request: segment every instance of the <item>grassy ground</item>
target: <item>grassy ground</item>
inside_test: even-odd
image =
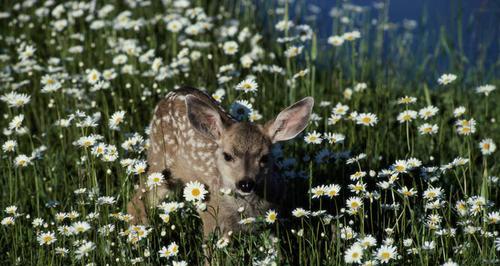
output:
[[[110,1],[53,3],[49,1],[2,1],[0,16],[0,76],[2,147],[0,166],[0,219],[0,264],[5,265],[96,265],[204,263],[202,244],[213,253],[213,264],[225,265],[250,264],[319,265],[358,264],[467,265],[498,265],[500,257],[498,155],[495,144],[500,138],[498,94],[498,58],[491,64],[484,64],[490,42],[478,43],[479,56],[473,61],[465,56],[461,38],[465,33],[460,26],[430,32],[423,19],[418,26],[389,24],[386,6],[368,7],[338,6],[338,15],[308,27],[287,19],[292,9],[286,4],[273,4],[269,1],[200,1]],[[263,123],[291,103],[307,95],[316,99],[313,120],[302,136],[275,148],[274,152],[282,172],[289,180],[289,206],[293,213],[279,213],[276,221],[260,217],[247,225],[257,229],[258,234],[233,234],[229,240],[215,236],[204,244],[195,208],[181,197],[166,200],[177,210],[157,208],[150,226],[130,226],[125,207],[139,179],[144,177],[147,128],[155,104],[169,91],[182,84],[205,89],[233,112],[244,105],[250,116],[240,117]],[[332,23],[334,38],[318,39],[314,32],[325,23]],[[258,86],[256,93],[237,90],[238,83],[253,79]],[[452,73],[456,78],[441,75]]]

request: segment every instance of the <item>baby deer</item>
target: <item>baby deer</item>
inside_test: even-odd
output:
[[[226,113],[212,97],[197,89],[185,87],[171,92],[156,106],[150,128],[150,147],[148,151],[148,173],[167,172],[171,175],[162,186],[150,191],[142,184],[128,206],[128,212],[134,216],[136,223],[147,223],[146,209],[156,207],[160,200],[164,199],[174,184],[181,184],[193,181],[197,181],[207,186],[209,192],[208,209],[216,210],[215,214],[208,211],[200,212],[205,236],[219,227],[223,233],[241,229],[238,223],[241,216],[237,210],[243,206],[245,217],[253,217],[267,211],[272,205],[265,195],[282,196],[284,192],[274,169],[270,152],[273,143],[294,138],[307,126],[314,102],[312,97],[307,97],[285,109],[275,118],[263,125],[246,122],[239,122]],[[219,192],[221,188],[228,188],[235,192],[234,197],[223,195]],[[266,194],[262,193],[266,189]]]

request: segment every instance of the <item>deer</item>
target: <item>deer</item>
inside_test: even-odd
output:
[[[224,110],[218,102],[205,92],[191,87],[183,87],[170,92],[156,106],[150,126],[149,139],[150,144],[147,153],[148,173],[167,172],[169,177],[163,184],[153,190],[148,190],[142,183],[127,206],[127,210],[134,218],[133,223],[148,224],[148,210],[153,208],[171,192],[174,186],[197,180],[208,188],[209,194],[206,206],[217,210],[215,214],[208,211],[200,211],[199,215],[203,224],[203,231],[205,238],[217,228],[224,234],[233,231],[246,230],[239,223],[242,214],[237,211],[243,207],[245,216],[252,217],[265,213],[269,208],[276,206],[284,192],[284,187],[274,166],[271,151],[272,145],[278,142],[293,139],[307,127],[314,103],[313,97],[307,97],[284,109],[273,119],[262,125],[245,121],[238,121]],[[225,196],[219,192],[221,188],[234,190],[234,197]],[[274,196],[275,200],[266,199],[266,195]]]

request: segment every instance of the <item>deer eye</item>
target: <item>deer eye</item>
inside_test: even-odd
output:
[[[229,154],[225,152],[223,152],[223,154],[225,161],[229,161],[228,162],[233,160],[233,157]]]
[[[262,164],[266,164],[268,161],[268,155],[263,155],[260,159],[260,163]]]

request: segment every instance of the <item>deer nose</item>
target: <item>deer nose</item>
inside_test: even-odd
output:
[[[252,179],[248,178],[245,178],[237,183],[237,188],[243,192],[245,193],[249,193],[252,192],[255,187],[255,183]]]

